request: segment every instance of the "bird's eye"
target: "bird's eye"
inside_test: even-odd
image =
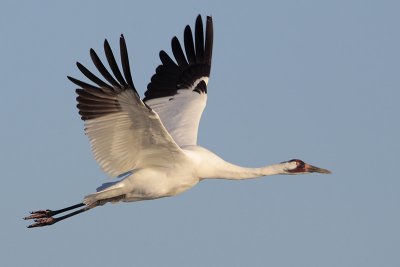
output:
[[[289,161],[290,162],[296,163],[294,164],[298,167],[300,167],[304,165],[304,162],[298,159],[294,159]]]

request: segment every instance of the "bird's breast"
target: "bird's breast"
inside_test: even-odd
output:
[[[183,166],[179,168],[163,169],[157,169],[138,171],[125,182],[130,184],[131,191],[128,195],[128,198],[136,199],[139,198],[152,199],[176,195],[185,191],[196,185],[199,181],[199,179],[193,175],[193,173]]]

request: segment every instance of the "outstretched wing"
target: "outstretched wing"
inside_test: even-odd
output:
[[[112,177],[128,171],[144,167],[166,167],[173,163],[175,159],[180,158],[184,154],[174,141],[161,122],[157,114],[141,100],[134,86],[130,71],[128,56],[124,36],[120,36],[120,46],[123,75],[118,67],[109,43],[105,39],[104,46],[105,54],[109,65],[114,76],[110,74],[92,48],[90,54],[94,64],[107,83],[100,79],[78,62],[77,66],[82,73],[97,86],[92,85],[71,77],[67,78],[81,88],[76,89],[79,113],[85,124],[85,132],[89,138],[94,157],[105,172]]]
[[[213,39],[213,25],[211,17],[207,17],[205,35],[203,29],[202,17],[199,15],[196,20],[194,41],[191,26],[186,26],[184,33],[184,45],[186,56],[177,37],[173,38],[171,44],[176,63],[171,59],[165,51],[161,51],[159,55],[162,63],[156,68],[156,72],[152,77],[145,95],[144,102],[154,110],[159,116],[164,126],[179,146],[192,145],[196,145],[198,128],[201,116],[206,104],[207,96],[207,85],[210,73],[211,66]]]

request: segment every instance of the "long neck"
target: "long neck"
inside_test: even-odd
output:
[[[225,162],[216,168],[213,177],[209,178],[232,179],[237,180],[246,179],[250,179],[265,176],[281,174],[285,174],[281,164],[277,164],[265,166],[260,168],[249,168],[241,167],[227,162]]]
[[[194,146],[195,147],[184,148],[187,155],[192,161],[197,163],[196,171],[198,176],[202,179],[212,178],[217,179],[234,179],[238,180],[255,178],[265,176],[280,174],[286,174],[283,168],[283,164],[275,164],[258,168],[246,168],[235,165],[227,162],[215,154],[208,150],[202,147]]]

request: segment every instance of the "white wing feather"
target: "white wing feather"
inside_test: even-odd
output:
[[[183,161],[186,157],[180,146],[197,144],[197,134],[200,118],[206,104],[207,96],[207,85],[211,64],[213,34],[211,17],[207,17],[206,31],[204,36],[202,20],[200,15],[196,18],[195,37],[195,42],[189,25],[185,29],[185,50],[187,54],[187,60],[176,36],[172,40],[172,48],[177,64],[163,51],[159,53],[163,64],[158,67],[142,102],[134,86],[130,72],[129,61],[124,37],[121,35],[120,41],[121,59],[123,76],[106,39],[104,43],[105,54],[113,75],[105,67],[92,48],[90,52],[93,63],[108,83],[100,79],[81,64],[77,63],[78,67],[83,74],[98,86],[89,84],[71,77],[67,77],[81,88],[76,89],[79,113],[85,122],[85,132],[89,138],[94,156],[102,169],[110,176],[117,176],[123,173],[142,168],[167,167],[172,166],[177,162]]]
[[[201,16],[199,15],[196,20],[194,38],[190,27],[186,26],[184,33],[184,51],[177,37],[172,38],[171,45],[175,61],[164,51],[160,51],[160,57],[162,64],[157,67],[145,94],[144,102],[158,113],[163,124],[179,146],[197,145],[197,134],[201,116],[206,104],[207,98],[207,85],[209,78],[211,67],[213,39],[213,26],[211,17],[207,17],[206,24],[206,28],[204,33]]]
[[[206,105],[207,98],[207,94],[199,94],[191,90],[183,89],[178,91],[174,98],[168,97],[158,98],[152,99],[146,102],[155,112],[157,112],[166,129],[180,147],[190,145],[196,145],[197,141],[198,129],[202,113]]]
[[[153,111],[146,107],[140,99],[135,95],[134,90],[126,90],[119,94],[117,98],[121,107],[121,111],[97,118],[85,121],[85,131],[89,138],[94,156],[97,161],[104,172],[111,176],[116,176],[122,173],[135,169],[153,166],[168,166],[178,157],[184,156],[182,151],[176,144],[161,122],[158,115]]]

